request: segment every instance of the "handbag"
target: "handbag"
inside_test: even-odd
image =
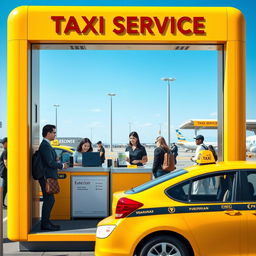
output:
[[[46,193],[51,194],[56,194],[60,192],[60,186],[59,188],[58,180],[53,178],[47,178],[46,181],[46,185],[45,190],[46,188]]]
[[[171,152],[165,152],[164,155],[164,159],[162,167],[162,170],[166,172],[170,172],[174,170],[175,169],[175,165],[174,156]]]

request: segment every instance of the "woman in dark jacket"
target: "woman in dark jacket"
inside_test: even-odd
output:
[[[164,155],[166,152],[170,153],[170,150],[165,140],[162,136],[158,136],[160,137],[157,137],[155,142],[157,147],[154,151],[154,158],[152,170],[154,177],[156,178],[163,175],[169,173],[164,171],[163,171],[162,167],[164,160]]]
[[[143,166],[148,161],[147,154],[145,148],[145,147],[140,144],[139,136],[138,136],[137,132],[134,131],[129,134],[129,143],[128,147],[126,147],[125,151],[128,152],[129,152],[129,158],[126,159],[126,161],[130,162],[131,165]]]

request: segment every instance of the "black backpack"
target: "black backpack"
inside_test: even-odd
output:
[[[42,158],[40,153],[38,149],[33,155],[32,158],[32,176],[35,180],[39,180],[41,178],[45,176],[45,172]]]
[[[0,177],[2,177],[2,178],[7,175],[7,169],[4,163],[4,159],[6,159],[7,155],[6,156],[7,152],[5,151],[4,151],[1,156],[0,163]]]
[[[6,171],[6,167],[3,161],[0,161],[0,177],[3,177]]]
[[[216,152],[213,146],[211,145],[208,146],[208,151],[209,149],[212,153],[216,162],[218,159],[218,157]]]

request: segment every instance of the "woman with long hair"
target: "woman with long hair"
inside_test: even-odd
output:
[[[170,153],[171,155],[170,149],[166,143],[164,137],[160,136],[158,138],[157,136],[155,143],[157,147],[156,148],[154,151],[154,158],[152,170],[154,177],[156,178],[165,174],[167,174],[167,172],[165,171],[163,171],[162,167],[164,160],[164,154],[166,153]]]
[[[82,153],[87,152],[91,152],[93,151],[92,144],[90,140],[91,139],[85,138],[79,143],[79,144],[76,151],[75,151],[73,155],[74,159],[74,166],[82,166]]]
[[[146,151],[144,146],[141,145],[137,132],[134,131],[129,134],[129,144],[124,151],[129,152],[129,156],[127,159],[128,162],[133,165],[143,166],[148,160]]]

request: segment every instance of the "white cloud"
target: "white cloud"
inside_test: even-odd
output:
[[[64,123],[65,124],[72,124],[73,122],[69,120],[65,120]]]
[[[94,108],[96,109],[90,109],[91,112],[101,112],[102,110],[98,108]]]
[[[91,123],[87,125],[87,126],[91,128],[100,127],[102,126],[100,122],[91,122]]]
[[[213,112],[209,114],[211,115],[209,116],[217,116],[217,112]]]
[[[43,125],[41,124],[46,124],[50,122],[47,120],[40,120],[40,124]]]
[[[151,123],[145,123],[138,126],[143,127],[150,127],[154,125]]]

